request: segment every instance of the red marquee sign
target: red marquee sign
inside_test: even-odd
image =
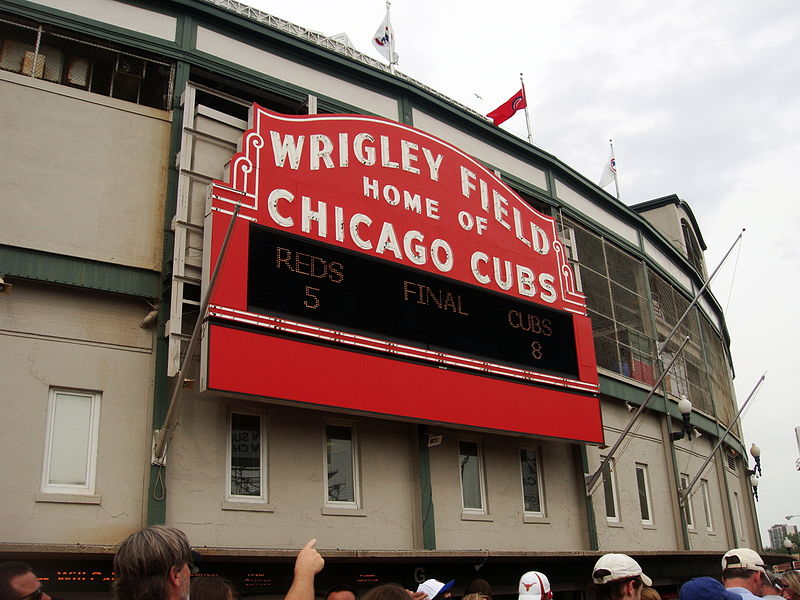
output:
[[[240,151],[231,159],[228,182],[214,181],[206,230],[206,274],[213,270],[236,205],[240,209],[211,299],[204,360],[204,388],[409,419],[602,443],[596,367],[591,326],[552,218],[535,211],[493,173],[460,150],[420,130],[381,118],[355,115],[283,116],[253,105],[250,129],[243,134]]]

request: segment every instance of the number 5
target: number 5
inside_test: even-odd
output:
[[[314,292],[319,292],[319,288],[317,288],[310,286],[305,286],[305,291],[306,295],[309,299],[305,300],[304,304],[307,308],[314,309],[318,308],[320,304],[320,300],[315,294]]]

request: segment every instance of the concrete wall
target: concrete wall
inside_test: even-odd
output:
[[[430,449],[431,473],[436,524],[436,541],[438,550],[479,549],[518,551],[565,551],[588,547],[586,513],[578,484],[582,478],[576,468],[572,444],[560,442],[523,439],[509,436],[482,435],[443,429],[443,444]],[[459,472],[459,440],[478,440],[481,444],[485,475],[486,515],[476,516],[462,513],[461,487]],[[520,448],[539,446],[543,487],[544,517],[525,519],[520,464]]]
[[[150,310],[144,301],[24,281],[15,283],[12,295],[0,296],[0,369],[4,417],[0,426],[0,472],[4,481],[0,495],[0,537],[4,542],[49,543],[115,543],[142,523],[143,484],[149,461],[149,434],[153,363],[152,359],[153,331],[140,329],[137,322]],[[95,497],[40,493],[49,391],[54,386],[101,392]]]
[[[170,113],[156,110],[12,73],[0,72],[0,112],[2,116],[3,150],[0,154],[0,194],[6,208],[0,221],[0,239],[2,243],[67,255],[156,270],[160,270],[169,145]]]
[[[308,539],[317,538],[319,548],[364,549],[414,549],[415,502],[419,495],[413,483],[416,477],[409,439],[412,426],[406,424],[376,419],[356,419],[304,409],[227,399],[210,395],[187,397],[179,427],[168,454],[168,522],[184,530],[195,545],[290,549],[301,547]],[[225,502],[227,426],[228,407],[266,410],[267,424],[269,501],[266,509]],[[325,424],[341,421],[355,423],[360,467],[361,505],[359,509],[326,509]]]

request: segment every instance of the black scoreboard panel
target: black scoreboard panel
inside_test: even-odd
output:
[[[578,370],[572,314],[439,276],[260,226],[251,223],[248,268],[248,311],[270,315],[428,350],[578,379]]]

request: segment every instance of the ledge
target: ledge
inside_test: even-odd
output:
[[[102,501],[102,496],[96,495],[92,495],[60,493],[51,493],[37,492],[34,497],[35,502],[46,503],[88,504],[95,505],[100,505]]]
[[[221,506],[221,510],[241,511],[264,512],[274,512],[274,509],[272,505],[268,503],[260,502],[229,501],[222,501]]]

